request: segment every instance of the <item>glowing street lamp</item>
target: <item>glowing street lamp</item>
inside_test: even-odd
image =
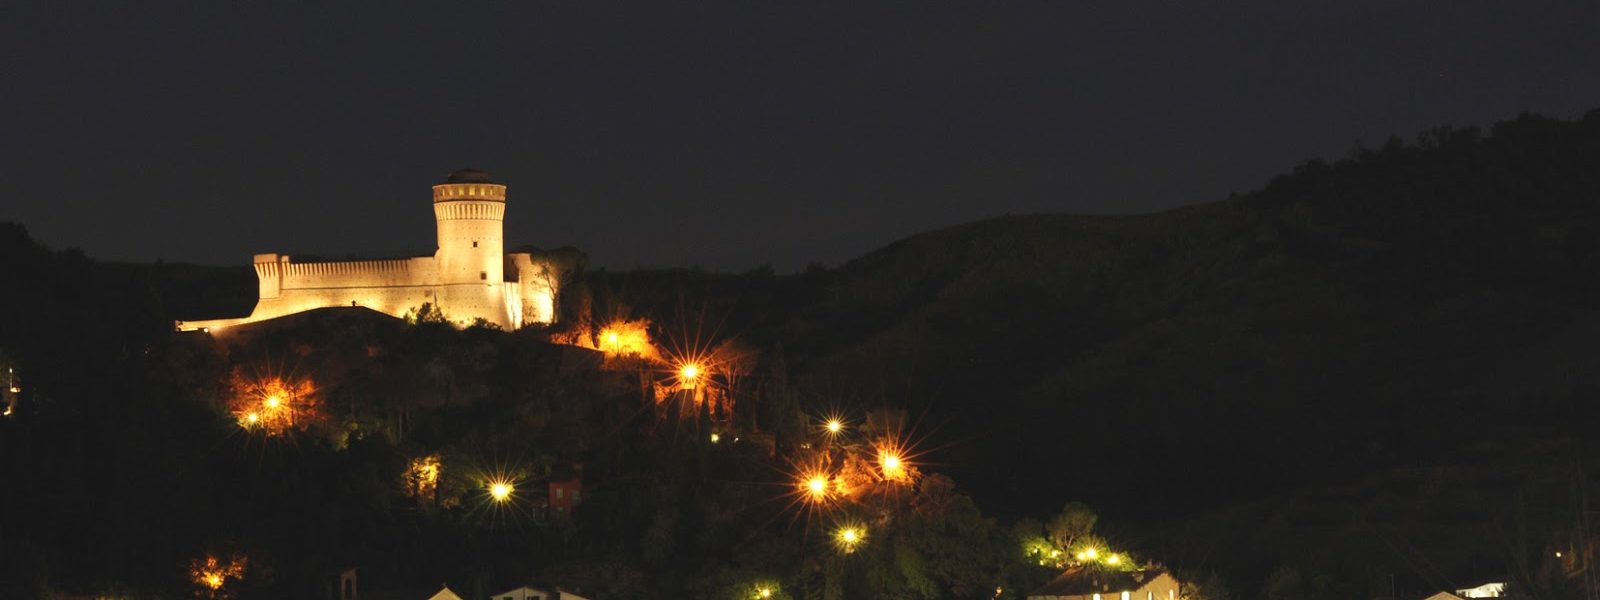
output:
[[[828,479],[825,474],[819,473],[813,473],[804,477],[800,485],[808,500],[819,503],[826,499],[828,491]]]
[[[277,409],[281,407],[283,403],[283,398],[280,396],[275,394],[267,397],[265,400],[265,406],[269,409]]]
[[[492,499],[497,502],[507,502],[514,491],[514,486],[511,482],[505,481],[496,481],[490,483],[488,490]]]
[[[843,431],[843,423],[837,419],[829,419],[824,427],[829,434],[837,434]]]
[[[772,597],[772,592],[771,588],[763,587],[757,590],[757,598],[760,598],[764,599]]]
[[[835,534],[835,542],[841,551],[848,554],[854,551],[861,542],[865,539],[866,534],[865,529],[857,526],[847,525],[839,528]]]
[[[697,379],[700,374],[700,367],[694,363],[687,363],[680,368],[680,377],[686,381],[691,382]]]
[[[879,463],[883,478],[891,481],[904,479],[906,475],[905,466],[899,453],[893,449],[887,448],[883,448],[879,450]]]

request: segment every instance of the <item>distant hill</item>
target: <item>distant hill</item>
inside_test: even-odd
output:
[[[1038,215],[1006,217],[918,235],[887,246],[827,274],[823,293],[760,336],[781,341],[795,373],[818,391],[871,388],[891,403],[919,407],[942,450],[937,454],[985,505],[1032,513],[1050,510],[1066,496],[1137,515],[1171,515],[1299,485],[1395,466],[1459,460],[1467,452],[1491,453],[1522,438],[1564,434],[1590,416],[1600,380],[1600,313],[1596,313],[1600,276],[1600,111],[1575,122],[1525,116],[1490,129],[1440,129],[1331,162],[1313,161],[1249,194],[1163,213],[1121,217]]]
[[[1401,502],[1441,502],[1450,516],[1419,542],[1440,544],[1461,560],[1439,559],[1444,573],[1483,563],[1486,552],[1505,559],[1505,516],[1525,484],[1562,495],[1572,461],[1594,453],[1587,442],[1600,416],[1600,114],[1597,110],[1574,122],[1526,115],[1484,130],[1442,128],[1332,162],[1312,161],[1248,194],[1162,213],[1115,217],[1033,215],[1005,217],[912,236],[830,271],[792,315],[759,328],[756,337],[781,341],[795,378],[817,393],[914,407],[939,462],[988,509],[1005,514],[1046,514],[1067,498],[1087,501],[1193,564],[1197,538],[1213,544],[1344,540],[1342,548],[1380,551],[1421,527],[1414,511],[1378,538],[1351,514],[1333,519],[1321,539],[1268,517],[1297,511],[1358,511],[1376,501],[1350,489],[1422,489],[1439,497],[1400,493]],[[1452,509],[1450,490],[1465,485],[1471,497]]]

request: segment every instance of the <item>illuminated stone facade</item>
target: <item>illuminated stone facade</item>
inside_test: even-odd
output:
[[[437,227],[437,252],[432,256],[385,260],[296,263],[284,254],[255,254],[254,266],[259,282],[259,300],[249,317],[177,322],[180,331],[213,330],[280,317],[319,308],[360,306],[401,318],[417,314],[426,303],[440,311],[445,319],[460,327],[482,321],[508,330],[530,325],[553,323],[561,267],[546,258],[526,252],[508,254],[504,251],[503,222],[506,206],[506,186],[492,182],[485,172],[464,169],[451,174],[445,183],[433,186],[433,204]]]

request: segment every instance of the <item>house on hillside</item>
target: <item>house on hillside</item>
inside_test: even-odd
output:
[[[1028,600],[1177,600],[1181,583],[1170,573],[1164,569],[1153,569],[1126,571],[1107,568],[1097,565],[1085,565],[1070,568],[1044,586],[1028,594]]]
[[[1470,588],[1459,589],[1452,591],[1441,591],[1429,596],[1423,600],[1465,600],[1485,598],[1498,598],[1505,595],[1505,582],[1489,582]]]
[[[521,587],[492,595],[489,600],[588,600],[587,598],[556,588],[549,589],[549,590],[534,588],[530,586]]]
[[[357,600],[467,600],[455,592],[446,585],[440,588],[435,592],[431,592],[427,589],[391,589],[374,592],[363,592],[356,596]]]

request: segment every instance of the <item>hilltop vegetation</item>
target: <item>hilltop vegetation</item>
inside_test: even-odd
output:
[[[509,333],[406,324],[345,311],[315,313],[221,344],[169,333],[171,318],[228,313],[252,288],[248,271],[172,265],[108,265],[36,246],[17,225],[0,231],[0,262],[14,290],[0,296],[0,348],[26,374],[28,414],[0,423],[1,477],[0,535],[14,590],[125,585],[135,591],[186,589],[182,569],[197,550],[245,551],[274,573],[246,595],[283,593],[340,564],[363,564],[365,577],[422,586],[445,576],[484,589],[535,577],[582,583],[607,600],[649,593],[711,598],[767,577],[797,598],[822,589],[885,597],[972,597],[996,582],[1022,592],[1050,570],[1030,569],[1009,524],[1047,518],[1068,499],[1084,500],[1102,512],[1100,536],[1170,566],[1221,574],[1237,597],[1375,597],[1433,590],[1484,575],[1553,590],[1550,543],[1593,535],[1574,528],[1569,488],[1588,478],[1577,466],[1600,457],[1590,440],[1600,382],[1600,254],[1600,110],[1574,122],[1524,116],[1489,129],[1440,129],[1331,162],[1312,161],[1251,193],[1163,213],[1116,217],[1016,215],[913,236],[838,267],[792,275],[590,271],[563,292],[564,331]],[[813,439],[815,416],[838,409],[860,417],[882,408],[906,409],[929,475],[890,511],[906,510],[891,538],[851,563],[829,562],[823,522],[798,519],[786,503],[788,460]],[[772,436],[772,456],[755,444],[711,446],[705,417],[662,421],[641,398],[639,373],[602,369],[598,354],[548,341],[581,339],[610,318],[650,318],[658,339],[736,340],[751,360],[729,430]],[[475,484],[450,464],[512,462],[545,479],[582,464],[586,504],[569,523],[489,527],[469,503],[431,508],[401,493],[408,460],[432,452],[445,456],[446,489],[468,499]],[[330,412],[327,424],[268,443],[243,433],[226,405],[230,375],[259,364],[314,378]]]

